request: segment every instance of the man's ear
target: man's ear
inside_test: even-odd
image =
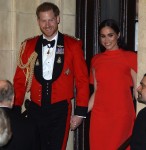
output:
[[[60,21],[60,16],[57,16],[57,22],[59,25]]]

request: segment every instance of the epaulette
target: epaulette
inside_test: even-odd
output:
[[[28,38],[24,40],[21,44],[23,44],[23,43],[28,41],[38,36],[34,36],[29,38]]]
[[[65,35],[72,38],[76,40],[80,40],[80,39],[74,36],[73,36],[66,34]]]

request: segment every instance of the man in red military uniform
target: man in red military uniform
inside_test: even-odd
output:
[[[30,92],[30,98],[31,100],[28,111],[28,118],[36,122],[39,128],[40,135],[41,139],[42,150],[65,150],[68,137],[69,129],[75,130],[81,123],[87,112],[87,106],[88,104],[89,92],[88,73],[85,61],[83,56],[82,45],[81,41],[67,35],[63,34],[58,31],[58,25],[60,21],[59,13],[59,8],[52,3],[46,2],[37,7],[36,13],[38,22],[40,29],[43,34],[39,36],[26,40],[22,43],[16,71],[14,79],[15,101],[14,105],[19,108],[23,105],[24,97],[26,92]],[[71,100],[74,96],[74,84],[76,88],[76,106],[75,113],[71,118]]]

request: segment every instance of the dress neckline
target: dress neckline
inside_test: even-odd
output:
[[[103,53],[106,54],[117,54],[122,52],[124,50],[120,49],[115,49],[117,50],[107,50]]]

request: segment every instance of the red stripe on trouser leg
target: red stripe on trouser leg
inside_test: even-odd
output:
[[[69,133],[70,127],[70,120],[71,116],[72,108],[71,102],[69,102],[68,108],[68,112],[66,124],[66,128],[64,137],[62,146],[61,150],[66,150],[66,147]]]

